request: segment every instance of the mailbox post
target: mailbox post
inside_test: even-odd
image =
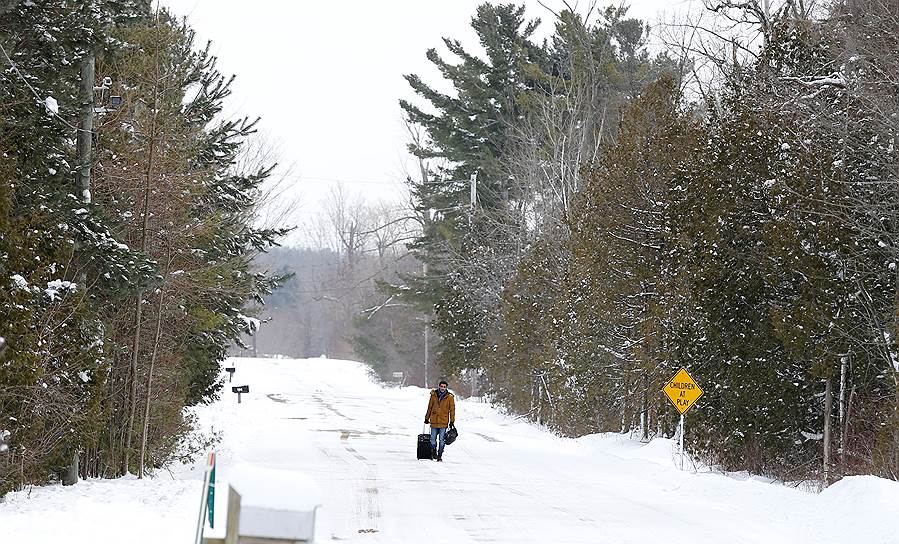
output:
[[[245,393],[249,393],[249,387],[248,385],[245,385],[241,386],[233,386],[232,388],[232,392],[237,394],[238,396],[238,403],[242,402],[241,401],[241,394]]]

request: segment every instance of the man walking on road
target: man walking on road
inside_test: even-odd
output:
[[[431,391],[429,402],[424,422],[431,425],[430,441],[431,449],[431,458],[441,462],[445,444],[446,429],[454,424],[455,412],[454,395],[447,390],[448,382],[441,379],[436,390]],[[439,450],[436,448],[439,436]]]

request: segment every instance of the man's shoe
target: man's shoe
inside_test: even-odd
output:
[[[433,449],[431,451],[431,459],[433,460],[438,458],[437,455],[436,451],[437,450]]]
[[[436,460],[436,461],[441,462],[442,462],[442,457],[440,456],[438,456]]]

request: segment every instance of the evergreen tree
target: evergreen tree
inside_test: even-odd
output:
[[[758,64],[748,73],[737,75],[724,102],[721,116],[710,119],[709,151],[685,171],[673,225],[678,269],[689,300],[673,341],[682,362],[690,362],[715,387],[702,403],[712,408],[694,416],[705,436],[703,450],[726,466],[779,473],[792,466],[805,466],[820,454],[819,443],[825,412],[835,408],[821,403],[822,380],[832,380],[841,360],[854,350],[846,333],[857,313],[851,298],[857,276],[849,271],[843,258],[859,240],[848,225],[838,220],[829,205],[848,197],[839,166],[840,148],[832,146],[825,127],[807,107],[830,108],[842,90],[824,88],[804,106],[795,107],[809,97],[784,104],[783,96],[799,96],[806,91],[797,83],[830,62],[827,44],[803,22],[785,21],[778,26]]]
[[[181,415],[182,407],[212,400],[222,385],[219,364],[232,342],[239,342],[242,334],[254,334],[255,323],[242,313],[244,302],[259,300],[280,280],[250,271],[249,262],[254,253],[265,250],[285,230],[260,230],[251,226],[260,185],[274,168],[267,164],[247,173],[234,169],[242,144],[253,131],[254,124],[245,119],[217,120],[232,79],[219,74],[208,48],[194,52],[193,31],[161,10],[152,19],[119,29],[116,37],[124,46],[106,63],[123,89],[124,106],[104,124],[103,166],[96,184],[104,205],[118,220],[119,237],[152,256],[158,264],[158,277],[152,290],[139,290],[132,303],[110,315],[118,356],[111,379],[113,399],[111,424],[117,429],[100,454],[106,464],[132,471],[138,444],[150,440],[151,466],[157,466],[171,455],[172,437],[189,430]],[[159,429],[149,429],[149,420],[164,422]]]
[[[509,126],[522,116],[517,97],[535,85],[526,69],[527,65],[541,63],[545,53],[530,41],[539,21],[525,21],[523,7],[510,4],[494,5],[484,3],[471,22],[486,53],[485,60],[469,54],[457,40],[443,39],[447,49],[462,61],[455,65],[443,60],[433,48],[427,55],[454,88],[456,97],[437,92],[414,75],[406,76],[410,85],[437,113],[429,113],[407,101],[400,103],[410,122],[426,129],[428,142],[409,148],[421,159],[441,159],[446,163],[411,186],[416,209],[423,219],[423,234],[411,245],[417,256],[429,265],[429,275],[421,283],[409,278],[413,285],[407,292],[430,301],[436,312],[434,326],[440,337],[438,355],[441,366],[452,372],[478,366],[477,359],[483,348],[490,312],[496,307],[503,278],[496,273],[509,251],[510,233],[517,231],[514,201],[519,198],[518,189],[504,173],[501,164],[509,145]],[[477,202],[470,202],[470,184],[474,175],[477,185]]]
[[[603,430],[629,430],[643,427],[646,435],[658,416],[657,394],[666,375],[664,333],[670,325],[672,306],[678,304],[668,294],[671,288],[666,271],[669,266],[668,198],[679,170],[698,150],[699,132],[689,111],[682,111],[681,97],[672,77],[665,77],[649,86],[624,109],[616,143],[608,149],[590,176],[572,220],[571,253],[571,296],[565,299],[566,312],[578,323],[562,341],[566,344],[565,359],[579,374],[591,376],[590,396],[612,399],[595,418]]]
[[[553,240],[543,240],[533,245],[518,267],[515,275],[503,290],[501,313],[491,330],[488,349],[482,356],[482,363],[487,377],[489,390],[498,402],[517,413],[526,414],[534,420],[571,433],[580,418],[567,416],[574,414],[560,412],[556,409],[565,396],[562,389],[573,384],[573,377],[564,361],[560,360],[556,346],[563,320],[557,318],[557,302],[562,298],[564,285],[551,281],[563,275],[567,264],[556,259],[552,248]]]
[[[496,396],[511,399],[522,410],[566,433],[586,432],[615,419],[614,429],[621,428],[622,410],[599,408],[594,401],[603,384],[612,384],[601,368],[614,364],[619,348],[611,337],[611,322],[598,319],[594,308],[601,296],[596,287],[609,279],[593,267],[603,261],[592,262],[593,254],[623,245],[618,238],[606,242],[593,235],[601,220],[593,215],[608,212],[599,205],[586,205],[584,200],[604,198],[615,190],[605,186],[607,180],[585,182],[592,169],[599,168],[611,151],[618,128],[616,120],[620,106],[643,91],[645,85],[671,66],[665,57],[651,58],[644,48],[646,30],[640,21],[625,18],[626,10],[609,8],[593,22],[584,21],[579,15],[565,10],[559,14],[555,32],[547,48],[547,66],[529,65],[529,71],[540,85],[522,94],[523,120],[513,128],[513,151],[504,162],[511,178],[521,185],[520,224],[517,249],[504,257],[519,266],[504,284],[504,305],[488,346],[492,353],[484,357]],[[639,180],[617,194],[621,199],[628,188],[645,197]],[[539,296],[541,302],[526,312],[516,301],[532,301]],[[605,166],[611,173],[622,170],[615,155]],[[538,343],[523,351],[519,345],[521,338],[532,339]],[[630,399],[639,397],[636,390],[621,396]],[[525,405],[513,399],[531,398]]]
[[[10,452],[0,460],[0,494],[27,482],[42,483],[74,468],[73,456],[83,453],[82,475],[111,476],[137,468],[161,466],[190,427],[181,417],[184,405],[210,399],[220,385],[218,364],[229,344],[255,325],[242,311],[243,303],[268,291],[280,279],[249,271],[251,256],[269,246],[282,231],[251,227],[260,187],[271,167],[243,173],[233,168],[243,141],[254,129],[246,120],[216,121],[230,81],[218,73],[208,52],[193,52],[191,32],[162,11],[152,15],[148,1],[111,1],[4,4],[0,28],[0,59],[7,67],[0,75],[0,263],[0,335],[5,339],[0,368],[2,426],[12,434]],[[96,153],[86,158],[76,156],[75,142],[84,100],[78,93],[82,84],[99,86],[101,80],[82,82],[82,64],[96,56],[101,74],[114,76],[119,89],[127,90],[125,107],[96,120]],[[94,185],[86,191],[75,190],[75,172],[82,172],[87,160],[95,169]],[[137,74],[149,67],[172,69],[151,88]]]
[[[98,317],[99,309],[149,281],[152,270],[149,262],[114,239],[102,213],[81,195],[75,196],[74,172],[79,166],[73,145],[78,127],[80,68],[86,57],[108,45],[107,29],[141,16],[146,2],[59,2],[45,3],[20,2],[5,7],[0,23],[0,61],[5,67],[0,76],[0,146],[2,150],[0,189],[0,278],[0,334],[8,344],[0,370],[0,411],[5,415],[2,425],[12,432],[10,452],[0,463],[0,494],[25,482],[38,482],[62,473],[82,444],[97,434],[109,356],[104,341],[105,325]]]

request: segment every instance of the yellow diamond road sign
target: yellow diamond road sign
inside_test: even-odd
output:
[[[681,368],[672,379],[668,381],[663,390],[668,397],[681,414],[686,413],[703,393],[702,389],[695,382],[685,368]]]

